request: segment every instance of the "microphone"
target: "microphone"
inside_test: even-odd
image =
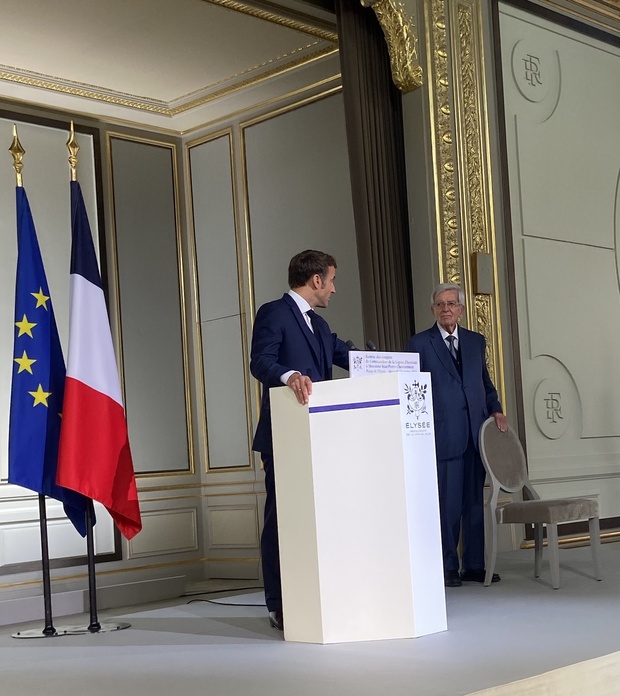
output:
[[[346,341],[346,345],[350,351],[357,351],[359,350],[355,345],[351,339],[350,339]]]
[[[371,340],[367,340],[365,346],[371,351],[378,351],[378,349],[374,342]]]

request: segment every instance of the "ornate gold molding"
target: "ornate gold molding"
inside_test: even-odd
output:
[[[423,72],[419,63],[417,30],[413,18],[407,14],[402,4],[396,0],[360,0],[363,6],[372,8],[376,15],[385,37],[390,57],[393,82],[399,90],[405,93],[409,92],[423,85]]]
[[[485,252],[495,256],[494,232],[489,184],[491,176],[488,154],[487,118],[484,95],[485,84],[482,52],[481,11],[478,0],[462,0],[451,5],[450,25],[454,27],[452,49],[454,67],[453,74],[461,77],[455,83],[456,123],[459,143],[458,154],[461,201],[461,219],[464,232],[462,241],[463,247],[464,285],[467,296],[473,299],[469,304],[470,325],[485,337],[487,345],[487,361],[490,377],[503,394],[503,378],[501,354],[501,329],[497,304],[492,301],[497,297],[497,278],[495,273],[495,296],[474,294],[471,263],[472,253]]]
[[[490,189],[491,175],[482,28],[482,0],[431,0],[427,8],[429,73],[433,127],[439,271],[441,281],[456,282],[463,286],[467,299],[467,325],[486,337],[488,370],[503,400],[505,395],[501,341],[495,235],[492,197]],[[493,295],[474,295],[471,258],[475,252],[489,253],[494,261],[495,291]]]
[[[295,60],[240,81],[233,83],[218,90],[184,103],[178,106],[169,108],[169,115],[173,116],[236,92],[247,87],[256,85],[275,76],[280,75],[304,65],[327,56],[338,51],[337,47],[332,45],[310,54],[307,54]]]
[[[455,163],[453,112],[451,104],[451,83],[449,69],[444,0],[433,0],[426,4],[426,17],[428,48],[429,97],[431,109],[431,135],[433,143],[433,157],[435,185],[435,205],[439,268],[439,275],[442,282],[461,283],[462,274]]]
[[[338,49],[337,30],[328,23],[310,18],[306,21],[256,7],[237,0],[202,0],[203,2],[274,24],[313,38],[310,42],[302,41],[300,46],[257,65],[252,65],[242,72],[227,76],[225,80],[206,85],[202,88],[167,101],[123,92],[47,74],[31,71],[8,65],[0,65],[0,80],[12,83],[77,97],[139,111],[169,117],[173,117],[259,83],[335,53]]]
[[[598,27],[608,32],[614,32],[620,35],[620,0],[573,0],[560,2],[556,0],[543,0],[543,4],[560,13],[571,16],[581,21]]]
[[[118,92],[106,92],[92,85],[64,80],[56,77],[30,71],[24,71],[10,66],[0,65],[0,80],[34,87],[49,91],[62,93],[131,108],[163,114],[167,114],[169,110],[164,103],[144,100],[140,101],[138,97]]]
[[[0,65],[0,80],[83,98],[149,113],[172,117],[221,98],[327,56],[337,51],[337,46],[332,44],[313,52],[304,54],[295,58],[293,56],[313,46],[308,46],[293,53],[281,56],[273,60],[282,60],[281,64],[271,67],[272,61],[259,66],[254,66],[246,71],[250,76],[242,80],[237,80],[242,74],[230,76],[226,85],[214,90],[219,83],[205,87],[199,97],[196,92],[166,102],[100,88],[96,86],[67,80],[44,74],[24,71],[10,66]]]
[[[329,42],[337,44],[338,40],[337,32],[323,29],[310,23],[297,20],[244,3],[237,0],[202,0],[205,2],[238,12],[304,33]]]

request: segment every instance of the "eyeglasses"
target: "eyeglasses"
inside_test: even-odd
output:
[[[453,311],[456,307],[461,306],[460,303],[453,301],[449,301],[447,302],[435,302],[434,301],[433,306],[438,309],[442,309],[447,308]]]

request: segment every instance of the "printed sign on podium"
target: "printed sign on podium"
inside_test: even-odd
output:
[[[351,377],[356,377],[374,374],[378,374],[396,372],[420,372],[419,353],[405,352],[371,351],[349,351],[349,373]]]

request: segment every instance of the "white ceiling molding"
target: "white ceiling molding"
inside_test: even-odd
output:
[[[101,0],[56,0],[51,4],[39,0],[3,0],[0,34],[0,96],[86,113],[96,114],[179,132],[199,127],[215,102],[232,98],[287,73],[311,66],[312,79],[324,80],[328,75],[315,65],[326,59],[331,76],[336,70],[337,35],[334,22],[327,12],[289,0],[279,3],[214,0]]]

